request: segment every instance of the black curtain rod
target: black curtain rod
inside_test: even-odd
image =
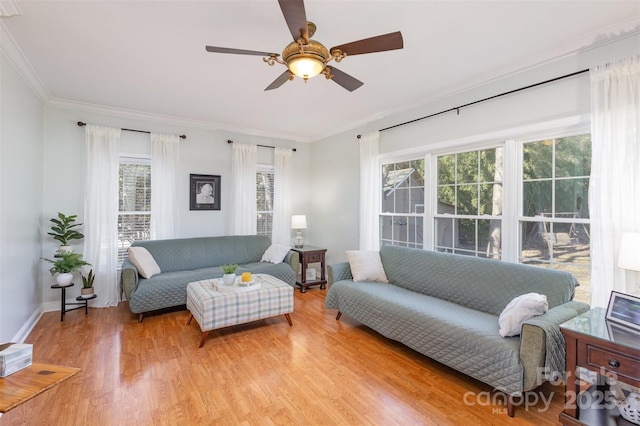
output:
[[[275,146],[271,146],[265,145],[257,144],[258,147],[261,147],[274,149],[276,148]],[[234,143],[235,142],[231,140],[227,140],[227,143],[230,144]],[[292,151],[295,152],[298,150],[296,148],[292,148]]]
[[[543,85],[563,79],[571,77],[588,72],[589,68],[568,74],[519,88],[485,98],[452,108],[422,117],[401,123],[378,130],[381,132],[429,118],[450,112],[456,111],[459,115],[459,109],[466,107],[504,96],[529,89],[535,87]],[[356,138],[360,139],[363,135],[358,134]]]
[[[133,129],[129,129],[123,128],[120,130],[135,132],[150,134],[152,132],[148,131],[139,130]],[[79,121],[77,123],[78,126],[86,126],[86,123]],[[186,135],[179,135],[179,138],[184,139],[186,139]]]

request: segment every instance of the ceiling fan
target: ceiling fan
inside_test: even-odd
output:
[[[294,41],[286,46],[281,55],[276,53],[211,46],[206,46],[206,51],[214,53],[222,53],[263,56],[263,61],[272,66],[277,63],[287,66],[286,70],[267,87],[265,91],[279,88],[287,81],[292,80],[297,76],[306,81],[322,73],[326,79],[331,79],[344,88],[350,91],[354,91],[365,83],[332,66],[326,65],[333,60],[337,63],[348,56],[400,49],[404,48],[402,35],[399,31],[360,40],[333,47],[328,49],[320,43],[311,39],[316,30],[315,23],[307,22],[304,4],[304,0],[279,0],[279,4]]]

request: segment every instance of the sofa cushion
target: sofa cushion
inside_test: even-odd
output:
[[[272,244],[264,253],[260,261],[267,262],[277,264],[282,262],[291,249],[291,247],[289,246],[274,244]]]
[[[150,278],[154,275],[161,273],[161,269],[156,262],[153,257],[146,248],[142,247],[128,247],[128,256],[131,261],[136,267],[140,275],[145,278]]]
[[[546,296],[535,293],[527,293],[513,299],[505,308],[499,317],[500,335],[503,337],[519,335],[523,323],[537,315],[541,315],[548,311],[548,304]]]
[[[346,252],[354,282],[355,281],[369,281],[387,283],[388,280],[380,258],[380,255],[378,251],[359,250],[348,250]]]
[[[205,237],[162,240],[136,241],[132,245],[146,248],[152,255],[163,272],[190,270],[208,267],[219,266],[232,263],[241,264],[253,262],[259,262],[266,249],[271,245],[270,237],[263,235],[247,235],[241,236]]]
[[[532,292],[546,295],[550,309],[572,300],[577,282],[574,276],[568,272],[502,261],[388,245],[384,245],[381,249],[380,254],[389,282],[420,293],[426,294],[498,316],[512,299],[525,293]]]

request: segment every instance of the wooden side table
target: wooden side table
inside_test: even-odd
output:
[[[296,285],[300,286],[301,293],[307,292],[307,287],[319,285],[321,289],[325,289],[327,281],[325,275],[325,253],[328,250],[313,246],[307,245],[301,248],[293,248],[291,249],[299,254],[301,269],[301,274],[297,274],[296,279]],[[308,265],[313,263],[320,263],[321,265],[320,279],[309,281],[307,281],[306,272]]]
[[[604,380],[604,376],[613,377],[619,381],[636,387],[640,387],[640,340],[637,333],[609,321],[605,320],[605,309],[595,308],[560,325],[566,346],[566,382],[564,411],[560,415],[559,420],[564,425],[614,425],[629,424],[621,418],[612,393]],[[576,376],[576,367],[581,367],[596,373],[598,377],[597,383],[581,393],[580,382]]]
[[[79,302],[74,303],[70,302],[66,302],[66,288],[74,286],[74,282],[70,284],[65,286],[61,286],[57,284],[51,286],[52,289],[61,289],[62,292],[61,297],[61,316],[60,321],[63,321],[65,313],[75,310],[85,308],[85,315],[88,314],[88,301],[96,298],[97,296],[95,293],[91,295],[86,297],[79,296],[75,299]],[[67,309],[66,307],[72,305],[79,305],[73,308]]]

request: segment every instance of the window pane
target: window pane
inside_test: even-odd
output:
[[[585,177],[590,175],[591,157],[591,139],[589,134],[563,138],[556,141],[556,157],[555,161],[556,169],[556,177],[566,177],[581,176]]]
[[[438,176],[438,185],[449,184],[455,183],[455,155],[446,155],[438,158],[437,162]]]
[[[556,181],[555,203],[556,217],[563,217],[562,213],[571,213],[565,217],[572,217],[589,218],[588,203],[588,196],[589,178],[578,178],[576,179],[565,179]]]
[[[127,250],[134,241],[145,240],[150,240],[150,226],[151,214],[120,214],[118,217],[118,263],[122,263],[127,257]]]
[[[395,199],[395,208],[394,212],[399,213],[406,213],[410,212],[410,199],[409,201],[410,194],[410,190],[407,188],[398,188],[394,191]]]
[[[420,188],[413,188],[409,191],[411,191],[411,206],[409,212],[412,213],[424,213],[424,188],[422,187]]]
[[[541,181],[523,182],[523,216],[533,217],[545,213],[552,213],[552,183],[551,179],[546,181]]]
[[[119,211],[125,211],[129,212],[136,211],[151,211],[150,203],[151,199],[151,184],[150,165],[146,164],[120,164],[119,171]]]
[[[458,219],[458,239],[455,246],[456,248],[456,253],[461,253],[461,251],[476,251],[476,219]]]
[[[438,202],[437,213],[442,214],[446,213],[453,214],[455,213],[455,186],[439,186],[438,189]]]
[[[458,191],[457,198],[457,214],[464,215],[478,215],[478,195],[477,193],[478,189],[478,185],[462,185],[457,187]]]
[[[457,183],[474,183],[478,182],[478,151],[473,151],[471,152],[462,153],[457,155]]]
[[[524,144],[523,155],[523,180],[550,178],[552,177],[552,168],[553,164],[552,160],[553,140],[546,140],[544,141],[536,142]]]
[[[274,191],[274,174],[269,171],[260,171],[256,173],[256,196],[257,218],[257,235],[266,235],[271,237],[272,233],[273,213]]]
[[[501,245],[502,241],[502,231],[501,229],[502,221],[498,219],[492,220],[479,220],[478,225],[479,245],[478,250],[480,253],[484,251],[486,257],[494,259],[501,259],[502,255]]]
[[[382,244],[388,244],[418,248],[423,248],[423,218],[415,216],[382,216],[380,220],[381,222],[381,239]]]
[[[438,251],[452,251],[453,247],[454,247],[453,243],[456,239],[457,231],[455,227],[455,223],[454,219],[446,218],[436,218],[435,221],[436,245],[435,249]]]
[[[497,149],[493,149],[480,151],[480,173],[479,182],[502,182],[502,147]],[[500,173],[496,176],[496,169]],[[498,152],[498,157],[495,156]]]

